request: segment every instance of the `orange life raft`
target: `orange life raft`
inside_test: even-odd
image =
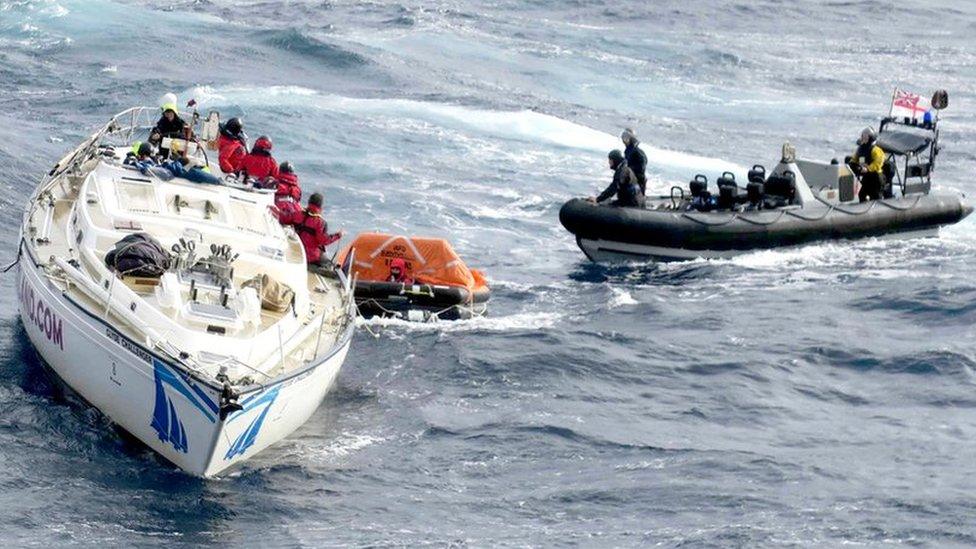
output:
[[[379,316],[427,321],[437,319],[449,320],[469,318],[485,314],[490,292],[483,274],[479,271],[468,268],[446,240],[437,238],[411,237],[378,233],[362,233],[340,251],[336,260],[337,264],[344,264],[354,249],[354,260],[351,271],[356,277],[355,297],[361,313],[365,316]],[[399,258],[406,267],[400,282],[391,278],[391,262]]]

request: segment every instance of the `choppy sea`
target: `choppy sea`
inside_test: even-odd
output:
[[[24,200],[55,160],[118,110],[155,101],[166,91],[244,119],[250,134],[273,136],[277,158],[294,162],[307,192],[324,191],[331,227],[447,237],[471,266],[487,271],[494,293],[489,318],[437,326],[373,321],[359,331],[335,389],[303,429],[216,481],[188,477],[118,435],[98,413],[61,398],[35,357],[17,315],[15,276],[0,276],[0,545],[7,546],[419,546],[976,546],[976,280],[976,217],[922,240],[835,242],[718,260],[607,267],[589,264],[557,221],[558,208],[570,197],[592,194],[610,180],[604,157],[625,125],[634,127],[644,142],[653,190],[757,163],[771,165],[787,139],[806,157],[825,160],[849,154],[860,129],[884,115],[894,86],[922,92],[949,89],[936,185],[973,195],[976,163],[976,6],[969,2],[785,0],[668,2],[404,0],[189,0],[122,2],[106,0],[0,0],[0,251],[13,260]]]

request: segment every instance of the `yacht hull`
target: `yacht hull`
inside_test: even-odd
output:
[[[352,325],[327,355],[320,357],[306,368],[240,395],[236,400],[243,408],[221,415],[221,388],[194,378],[184,369],[116,330],[103,318],[76,303],[52,283],[25,246],[20,260],[17,286],[20,317],[28,337],[42,359],[64,384],[113,422],[170,462],[189,473],[207,477],[216,475],[281,440],[303,424],[314,413],[334,381],[349,349]]]

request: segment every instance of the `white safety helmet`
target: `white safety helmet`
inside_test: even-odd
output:
[[[636,134],[632,128],[626,128],[621,134],[620,138],[624,144],[629,145],[632,141],[632,140],[636,139]]]
[[[159,106],[162,111],[171,110],[178,113],[178,99],[176,95],[172,93],[167,93],[160,98]]]
[[[862,145],[867,144],[873,142],[876,138],[876,134],[873,128],[867,127],[862,130],[860,139],[859,139],[858,143]]]

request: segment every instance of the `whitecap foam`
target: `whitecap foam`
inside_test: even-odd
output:
[[[466,320],[429,322],[425,323],[378,317],[369,319],[357,318],[357,325],[371,328],[394,328],[400,330],[416,332],[441,332],[445,333],[486,331],[495,332],[521,331],[552,328],[563,316],[556,313],[535,312],[533,313],[522,313],[500,317],[482,317]]]
[[[68,9],[58,3],[54,3],[50,5],[43,8],[39,11],[40,14],[45,15],[52,18],[60,18],[64,17],[70,13]]]
[[[344,432],[339,434],[324,444],[296,441],[295,449],[301,460],[327,464],[346,457],[372,445],[388,440],[382,437],[355,433]]]
[[[269,98],[275,98],[275,103],[297,107],[314,108],[365,116],[382,116],[394,119],[411,118],[451,128],[535,144],[542,142],[554,146],[602,153],[621,146],[619,139],[614,135],[550,115],[530,110],[500,111],[449,104],[394,98],[355,98],[323,93],[300,86],[279,86],[265,87],[235,86],[216,88],[205,86],[190,89],[184,95],[195,97],[199,102],[216,104],[231,103],[240,105],[267,104]],[[729,170],[744,180],[745,168],[724,160],[664,149],[644,143],[640,144],[651,165],[685,171],[720,173]]]
[[[612,309],[627,306],[632,306],[640,303],[627,291],[616,287],[611,286],[610,288],[612,295],[607,306]]]

